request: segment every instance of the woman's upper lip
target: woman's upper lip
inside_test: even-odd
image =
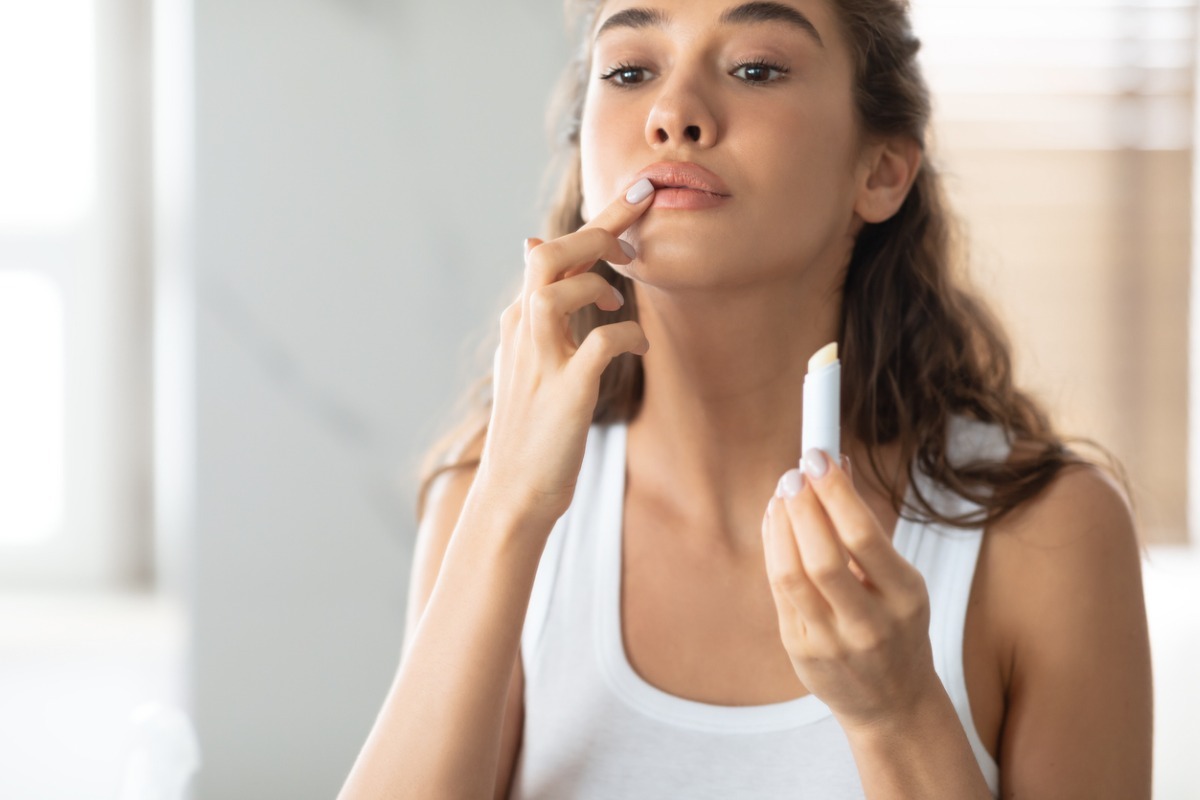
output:
[[[694,189],[720,195],[729,195],[728,188],[718,175],[693,162],[671,161],[661,161],[648,166],[637,174],[636,179],[649,178],[656,189],[667,188],[683,188]]]

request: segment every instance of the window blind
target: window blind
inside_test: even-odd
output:
[[[935,126],[939,136],[954,148],[1009,149],[1088,149],[1186,150],[1191,147],[1197,17],[1195,0],[1012,0],[1002,3],[980,0],[913,0],[913,25],[923,44],[921,59],[935,99]]]

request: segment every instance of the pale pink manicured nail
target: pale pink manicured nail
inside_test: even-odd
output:
[[[637,253],[634,247],[630,243],[625,241],[626,240],[619,239],[619,244],[622,250],[628,257],[632,259],[636,257]]]
[[[784,473],[781,477],[776,492],[777,496],[784,497],[793,497],[798,494],[802,487],[802,477],[799,469],[793,468]]]
[[[633,204],[640,203],[654,191],[654,187],[651,181],[647,178],[643,178],[633,185],[628,191],[626,197],[627,202]]]
[[[819,479],[825,475],[828,470],[828,461],[824,452],[816,448],[811,448],[808,452],[804,454],[803,463],[806,473],[810,475],[815,479]]]

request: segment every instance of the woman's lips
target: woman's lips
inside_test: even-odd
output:
[[[682,188],[660,188],[656,190],[650,208],[655,208],[685,210],[697,210],[718,207],[731,198],[727,195],[719,195],[696,189]]]

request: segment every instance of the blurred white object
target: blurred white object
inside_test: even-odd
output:
[[[1196,665],[1200,658],[1200,546],[1151,546],[1148,560],[1143,560],[1143,576],[1153,664],[1154,711],[1154,734],[1153,797],[1157,800],[1181,800],[1200,797],[1200,776],[1195,769],[1197,745],[1200,740],[1200,689],[1196,682]]]
[[[157,704],[143,704],[133,712],[132,719],[135,729],[132,748],[118,800],[184,800],[187,783],[200,764],[200,751],[196,735],[189,717],[179,709]]]

